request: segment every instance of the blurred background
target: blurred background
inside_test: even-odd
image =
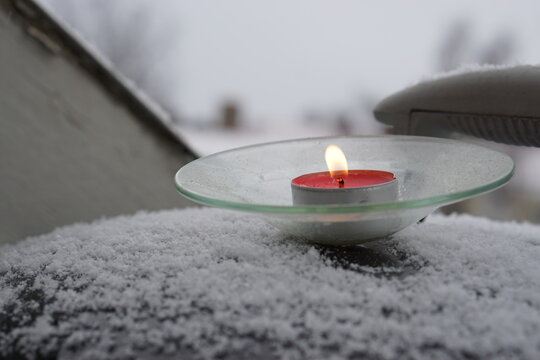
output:
[[[371,109],[384,97],[438,73],[454,70],[468,64],[540,64],[540,18],[540,1],[474,1],[381,1],[375,2],[344,0],[255,1],[243,0],[212,1],[136,0],[39,0],[54,14],[61,19],[105,57],[122,73],[157,102],[171,117],[180,134],[198,154],[203,155],[239,146],[268,141],[312,136],[381,134],[390,131],[374,120]],[[518,172],[509,185],[492,193],[445,209],[502,219],[540,221],[540,149],[508,146],[484,142],[483,144],[510,154],[516,162]]]

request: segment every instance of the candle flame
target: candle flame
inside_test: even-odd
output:
[[[331,176],[333,176],[338,172],[348,174],[348,167],[347,160],[342,150],[337,146],[333,145],[329,145],[326,149],[325,154],[325,159]]]

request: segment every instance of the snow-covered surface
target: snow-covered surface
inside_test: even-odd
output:
[[[430,216],[425,223],[410,227],[392,238],[375,243],[369,248],[324,249],[288,239],[258,218],[244,213],[202,208],[139,214],[66,227],[52,233],[0,248],[0,357],[16,354],[29,356],[46,355],[83,359],[144,358],[271,358],[420,358],[460,359],[493,358],[540,359],[540,225],[503,223],[467,216]]]
[[[475,72],[483,72],[488,71],[503,70],[507,69],[524,64],[515,63],[515,64],[496,65],[486,64],[467,64],[463,65],[456,69],[445,72],[441,72],[421,77],[421,79],[413,85],[420,83],[427,82],[459,75]]]

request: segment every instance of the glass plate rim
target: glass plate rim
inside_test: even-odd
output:
[[[234,148],[201,157],[181,167],[175,174],[175,187],[180,194],[193,201],[205,205],[243,211],[263,213],[306,214],[327,214],[373,212],[377,212],[427,207],[437,207],[470,198],[496,189],[507,183],[515,173],[515,164],[513,160],[508,154],[480,145],[453,139],[448,139],[422,136],[400,135],[364,135],[362,136],[332,136],[291,139],[261,143]],[[379,138],[411,141],[418,140],[435,142],[458,143],[488,149],[509,159],[512,165],[511,170],[503,176],[483,185],[469,189],[436,196],[407,200],[400,200],[386,203],[342,205],[311,205],[307,206],[289,205],[274,205],[238,202],[215,199],[192,192],[178,184],[177,176],[184,167],[194,162],[231,152],[264,146],[301,141],[340,139],[367,139],[365,138],[375,139]]]

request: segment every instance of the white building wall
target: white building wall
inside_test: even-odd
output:
[[[156,127],[134,116],[123,103],[118,102],[93,78],[63,52],[55,55],[29,34],[0,6],[0,243],[47,232],[58,226],[80,221],[88,221],[104,216],[131,213],[144,209],[153,210],[185,206],[189,203],[176,193],[173,180],[174,172],[193,157],[181,143],[156,131]]]

